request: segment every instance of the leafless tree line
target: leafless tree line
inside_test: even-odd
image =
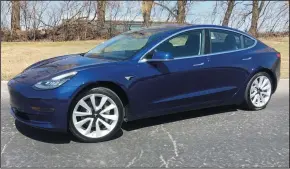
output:
[[[261,1],[255,0],[242,2],[240,1],[230,0],[226,2],[220,1],[215,4],[215,9],[217,12],[217,8],[221,8],[222,12],[225,7],[226,9],[222,25],[236,28],[240,29],[243,25],[245,31],[247,31],[254,36],[258,36],[261,32],[268,33],[280,32],[284,31],[288,32],[289,28],[289,1]]]
[[[190,23],[191,24],[198,24],[202,19],[204,23],[209,23],[232,27],[240,29],[242,27],[247,31],[254,36],[258,36],[262,29],[266,32],[284,31],[289,32],[289,1],[261,1],[255,0],[242,2],[234,0],[218,1],[215,2],[210,17],[207,16],[200,17],[195,13],[194,9],[197,3],[204,3],[200,1],[183,0],[175,1],[164,1],[145,0],[141,1],[63,1],[56,3],[52,1],[1,1],[1,36],[3,40],[11,41],[14,40],[33,40],[46,39],[55,41],[60,40],[80,40],[100,38],[108,38],[121,32],[114,28],[119,25],[130,27],[130,23],[139,17],[143,18],[142,25],[146,27],[150,27],[157,18],[164,18],[163,22],[172,22],[180,24]],[[211,18],[209,21],[205,19]]]

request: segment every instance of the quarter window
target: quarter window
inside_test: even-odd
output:
[[[248,37],[244,36],[244,47],[247,48],[252,46],[253,44],[254,46],[255,41],[252,39]]]
[[[182,33],[181,33],[163,42],[158,46],[155,49],[155,51],[159,51],[168,52],[172,54],[174,58],[199,55],[202,53],[202,42],[203,44],[202,35],[202,30],[191,30],[193,31],[189,31]],[[151,51],[146,57],[147,59],[151,59],[152,55]]]
[[[211,53],[215,53],[219,52],[230,51],[240,49],[242,48],[241,37],[242,35],[230,31],[220,30],[210,30],[210,39],[211,49]]]

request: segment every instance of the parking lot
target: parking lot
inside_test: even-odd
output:
[[[98,143],[81,143],[76,140],[69,134],[51,132],[33,128],[15,121],[9,113],[9,96],[6,83],[1,82],[1,167],[289,167],[289,80],[280,80],[278,88],[267,108],[261,111],[244,111],[232,106],[213,108],[196,111],[184,112],[171,115],[154,118],[140,120],[123,124],[123,130],[119,132],[115,139],[106,142]]]

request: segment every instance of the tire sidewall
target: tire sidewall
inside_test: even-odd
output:
[[[98,87],[86,91],[82,93],[78,96],[76,98],[72,103],[72,106],[70,107],[69,116],[69,129],[71,133],[81,141],[84,142],[100,142],[110,140],[121,128],[121,127],[123,120],[124,114],[124,110],[122,102],[115,92],[107,88],[102,87]],[[111,98],[115,103],[118,109],[119,116],[118,119],[117,123],[113,130],[108,134],[102,137],[98,138],[93,138],[87,137],[81,134],[75,127],[73,123],[72,116],[75,106],[79,101],[81,99],[90,94],[102,94],[107,96]]]
[[[257,73],[252,77],[248,83],[245,91],[245,96],[244,94],[245,99],[248,109],[253,110],[260,110],[265,108],[270,101],[272,96],[273,90],[273,82],[271,78],[268,73],[264,72],[260,72],[258,73]],[[252,102],[250,98],[250,92],[251,86],[254,80],[258,77],[260,76],[266,76],[269,80],[271,84],[271,93],[270,97],[268,101],[264,106],[260,107],[256,107]]]

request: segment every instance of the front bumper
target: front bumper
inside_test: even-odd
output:
[[[51,130],[64,132],[67,131],[68,118],[69,106],[73,97],[77,87],[62,86],[58,88],[50,90],[37,90],[33,89],[31,85],[18,82],[14,80],[9,80],[8,86],[10,97],[10,102],[11,108],[10,112],[15,119],[30,126]]]

